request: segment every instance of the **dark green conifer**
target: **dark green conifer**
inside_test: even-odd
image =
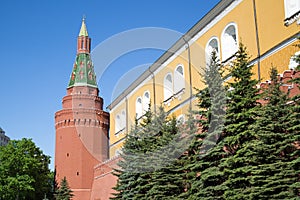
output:
[[[117,169],[115,174],[118,178],[117,186],[113,189],[117,191],[115,195],[112,199],[159,199],[170,198],[170,196],[178,194],[181,190],[181,185],[177,183],[180,180],[174,172],[174,163],[182,153],[180,147],[181,143],[185,140],[181,140],[177,130],[175,118],[169,118],[162,108],[160,108],[158,114],[154,115],[150,110],[145,114],[145,117],[140,124],[138,124],[132,129],[127,137],[123,148],[122,161],[119,162],[120,169]]]
[[[288,103],[292,106],[292,113],[290,116],[289,126],[288,130],[290,134],[292,134],[294,139],[294,143],[293,143],[296,149],[294,153],[295,158],[298,158],[294,161],[293,162],[293,166],[298,175],[299,173],[300,175],[300,157],[300,108],[300,94],[298,94],[293,97],[291,102]],[[296,60],[297,66],[295,69],[295,73],[300,73],[300,54],[299,54],[293,57],[295,62]],[[300,90],[300,76],[296,76],[291,80],[292,84]],[[298,196],[300,196],[300,176],[298,176],[298,179],[292,185],[293,188],[298,191]],[[297,49],[300,50],[300,38],[298,38],[298,42],[296,45]]]
[[[281,84],[278,79],[277,71],[273,68],[270,75],[271,83],[264,96],[268,103],[263,108],[259,113],[260,115],[256,126],[253,130],[257,131],[260,143],[253,153],[261,153],[258,158],[264,162],[257,167],[257,174],[268,171],[267,175],[265,175],[263,181],[260,180],[253,182],[256,190],[250,195],[257,197],[264,197],[297,199],[300,195],[300,179],[298,175],[300,174],[300,141],[300,95],[298,94],[290,99],[288,96],[290,95],[285,93],[280,90]],[[300,77],[294,76],[294,78],[290,81],[294,87],[300,88]],[[300,54],[294,56],[294,60],[298,63],[297,67],[294,69],[295,73],[299,73],[300,67]],[[300,48],[300,39],[295,46]]]
[[[257,86],[258,81],[252,78],[253,74],[252,69],[253,66],[249,66],[249,57],[246,50],[246,47],[240,43],[239,48],[232,66],[229,68],[232,79],[228,84],[228,102],[226,108],[226,115],[225,130],[221,137],[220,148],[222,147],[224,153],[223,158],[218,166],[222,174],[222,179],[223,183],[218,186],[220,191],[224,192],[223,198],[228,199],[244,199],[243,193],[245,189],[249,187],[249,182],[245,180],[245,176],[250,173],[247,168],[244,168],[245,164],[249,162],[249,157],[238,152],[240,149],[244,148],[244,143],[253,139],[253,136],[250,127],[255,123],[257,116],[257,112],[259,105],[257,101],[259,98]]]
[[[244,184],[230,188],[232,194],[227,196],[228,200],[238,196],[241,199],[289,199],[296,198],[298,192],[292,186],[296,181],[299,172],[296,171],[294,163],[297,159],[294,154],[296,149],[293,145],[295,138],[288,130],[290,125],[290,117],[292,113],[291,105],[287,105],[287,102],[289,102],[288,95],[280,90],[281,83],[278,80],[277,70],[272,67],[271,74],[271,83],[268,88],[264,91],[263,96],[267,104],[263,106],[257,111],[258,117],[255,124],[253,124],[250,128],[253,137],[251,140],[245,141],[242,147],[238,149],[234,158],[238,164],[232,174],[235,173],[240,176],[240,179]],[[234,193],[234,192],[239,190],[240,194]],[[242,163],[240,161],[248,160]],[[230,192],[225,193],[229,194]]]
[[[56,191],[55,190],[55,195],[54,195],[56,200],[68,200],[72,199],[73,195],[74,196],[72,191],[69,187],[66,177],[65,177],[61,180],[60,185]]]
[[[225,111],[226,97],[225,90],[223,86],[224,82],[222,78],[222,74],[221,70],[223,70],[217,56],[215,50],[211,55],[211,60],[204,72],[204,81],[207,86],[208,87],[198,92],[197,96],[199,103],[198,105],[199,109],[196,113],[198,117],[199,121],[198,121],[200,129],[192,132],[195,136],[189,149],[188,153],[183,157],[186,161],[185,166],[187,172],[187,191],[181,195],[187,199],[216,199],[219,194],[218,188],[214,186],[218,184],[220,173],[217,167],[219,162],[222,157],[222,148],[218,148],[218,140],[223,128]],[[191,118],[188,122],[192,128],[189,129],[193,130],[195,125],[194,120]]]

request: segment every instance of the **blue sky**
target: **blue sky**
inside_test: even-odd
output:
[[[0,38],[1,46],[0,111],[0,125],[11,139],[31,138],[46,154],[51,156],[51,168],[53,169],[55,143],[54,113],[61,109],[61,100],[66,93],[66,89],[76,54],[76,42],[81,23],[82,16],[86,14],[86,21],[89,35],[92,39],[92,49],[115,35],[132,29],[148,27],[157,27],[184,33],[189,29],[214,6],[220,1],[218,0],[200,0],[196,1],[170,0],[153,0],[149,1],[135,0],[113,0],[107,1],[99,0],[17,0],[2,1],[0,15],[1,21]],[[158,49],[146,49],[130,52],[116,59],[99,79],[100,94],[104,99],[106,107],[110,102],[112,94],[119,79],[130,70],[140,65],[138,73],[159,57],[163,51]],[[101,56],[97,55],[95,64],[102,60]]]

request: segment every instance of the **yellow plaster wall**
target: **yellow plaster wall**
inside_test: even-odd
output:
[[[113,146],[109,149],[110,157],[111,158],[115,156],[116,156],[118,150],[120,150],[122,148],[124,140],[120,142]]]
[[[294,45],[298,42],[296,41],[290,45],[271,55],[261,61],[261,73],[262,81],[269,80],[269,75],[270,69],[272,66],[276,67],[279,73],[282,73],[286,70],[288,70],[288,67],[290,59],[298,50],[299,52],[299,49]]]
[[[285,14],[284,7],[284,0],[256,0],[258,21],[258,26],[260,41],[261,55],[267,51],[274,46],[299,32],[299,26],[295,23],[288,26],[284,25]]]
[[[112,144],[121,139],[125,136],[124,131],[121,133],[117,135],[114,133],[116,133],[115,126],[116,121],[115,123],[116,116],[122,112],[124,110],[126,113],[126,105],[125,101],[122,101],[118,106],[114,108],[113,112],[110,112],[110,144]]]

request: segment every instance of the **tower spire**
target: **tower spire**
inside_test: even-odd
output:
[[[90,54],[91,40],[88,35],[86,26],[85,21],[85,17],[83,17],[82,22],[81,28],[77,40],[77,52],[76,59],[74,65],[74,66],[70,79],[69,83],[68,88],[70,88],[74,86],[87,86],[91,87],[98,88],[96,80],[96,76],[94,71],[94,67],[91,58]]]
[[[82,23],[80,31],[78,36],[86,36],[87,38],[88,34],[87,29],[85,22],[85,17],[86,19],[85,14],[82,19]]]
[[[77,54],[84,53],[89,54],[90,52],[91,43],[91,39],[89,38],[85,21],[85,17],[83,17],[81,26],[78,37],[77,44]]]

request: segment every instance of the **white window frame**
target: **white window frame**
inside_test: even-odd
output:
[[[216,50],[216,54],[219,59],[220,59],[220,42],[218,37],[214,36],[210,38],[206,45],[205,51],[206,55],[206,66],[210,66],[209,65],[211,61],[211,55],[214,50]],[[217,49],[216,49],[209,44],[214,40],[216,40],[217,44]]]
[[[122,110],[121,113],[121,130],[124,130],[126,127],[126,122],[127,118],[126,120],[126,114],[125,110]]]
[[[236,23],[232,22],[228,24],[227,25],[224,29],[223,29],[221,37],[221,47],[222,57],[222,61],[225,61],[233,55],[238,51],[239,42],[238,37],[238,29]],[[227,31],[231,26],[233,26],[235,31],[235,39],[234,43],[236,44],[229,44],[228,40],[231,38],[225,38],[226,34],[230,36],[232,36],[226,33]]]
[[[298,0],[284,0],[285,17],[285,19],[289,18],[295,14],[300,11],[300,1]],[[291,5],[294,5],[292,8]]]
[[[143,102],[142,100],[143,106],[143,112],[146,113],[144,112],[148,111],[150,103],[150,93],[148,90],[144,92],[143,97]],[[148,97],[146,97],[146,94],[148,94]]]
[[[179,64],[175,69],[174,74],[174,84],[173,82],[174,88],[174,93],[176,94],[181,91],[181,90],[185,88],[185,73],[184,66],[183,64]],[[182,68],[182,73],[181,73],[177,70],[180,68]]]
[[[292,70],[296,69],[296,68],[298,65],[298,63],[294,60],[295,56],[300,55],[300,51],[297,52],[290,58],[289,63],[289,69],[294,69]]]
[[[143,102],[142,104],[143,100],[142,102],[142,97],[138,96],[140,97],[137,97],[136,102],[136,117],[138,120],[141,116],[142,118],[143,112]],[[139,101],[140,99],[140,103]]]
[[[173,95],[173,78],[172,73],[167,73],[164,78],[163,88],[164,90],[164,101],[165,101],[172,97]],[[169,75],[171,78],[171,84],[167,78]]]
[[[117,134],[121,129],[121,118],[119,114],[117,114],[115,118],[115,134]]]

